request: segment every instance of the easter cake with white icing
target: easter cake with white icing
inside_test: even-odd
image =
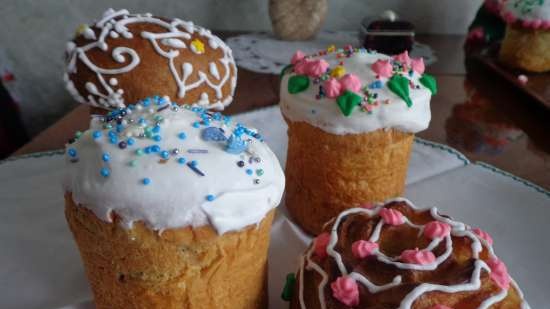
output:
[[[155,96],[110,112],[106,115],[92,117],[89,130],[78,134],[66,148],[66,175],[65,180],[66,216],[80,250],[93,291],[97,308],[181,308],[182,303],[188,308],[263,308],[267,300],[265,290],[267,252],[270,226],[274,211],[282,196],[285,180],[279,162],[258,131],[235,122],[230,118],[198,106],[179,106],[168,98]],[[236,287],[233,282],[243,282]]]
[[[284,202],[294,220],[308,233],[318,234],[325,222],[351,205],[366,201],[377,202],[403,194],[406,173],[414,134],[427,128],[431,119],[430,104],[431,97],[438,91],[435,78],[425,72],[425,65],[422,58],[411,58],[406,51],[398,55],[391,56],[349,46],[342,48],[331,47],[311,55],[305,55],[298,51],[282,74],[280,94],[280,109],[288,125],[289,145],[285,172],[288,184]]]
[[[501,14],[507,25],[506,34],[501,47],[499,57],[502,62],[509,66],[532,72],[543,72],[550,71],[550,0],[503,0],[501,4]]]

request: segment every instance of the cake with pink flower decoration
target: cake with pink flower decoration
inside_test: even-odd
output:
[[[333,219],[313,242],[301,258],[298,273],[289,275],[285,289],[285,296],[290,302],[290,309],[337,309],[346,308],[379,309],[530,309],[519,287],[509,274],[506,265],[495,253],[491,236],[480,228],[473,228],[439,213],[437,208],[419,209],[405,198],[397,198],[382,204],[348,209]]]
[[[338,49],[333,46],[312,55],[305,55],[299,51],[292,57],[291,64],[283,71],[280,92],[280,108],[287,123],[289,140],[286,167],[287,187],[285,204],[292,218],[308,233],[319,234],[324,223],[345,209],[363,202],[379,202],[389,198],[402,195],[414,133],[426,129],[430,121],[430,99],[437,91],[435,79],[426,73],[423,58],[410,58],[406,51],[394,56],[390,56],[349,46]]]
[[[550,71],[550,0],[503,0],[501,14],[507,23],[506,34],[501,47],[499,57],[501,61],[510,66],[532,72],[543,72]]]

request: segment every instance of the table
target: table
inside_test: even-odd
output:
[[[537,184],[550,190],[550,139],[547,135],[550,131],[550,111],[511,87],[505,82],[473,61],[465,61],[462,45],[464,36],[440,35],[418,35],[416,39],[433,47],[439,61],[428,68],[428,72],[437,78],[440,92],[432,98],[432,120],[429,128],[417,135],[423,138],[450,145],[462,152],[472,161],[483,161]],[[234,102],[225,111],[228,115],[276,104],[278,103],[279,79],[277,75],[262,74],[240,69]],[[78,130],[85,130],[88,125],[88,107],[80,105],[14,153],[16,155],[62,148],[67,140]],[[218,33],[223,39],[241,33],[224,31]]]

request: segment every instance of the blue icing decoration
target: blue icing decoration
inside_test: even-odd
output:
[[[221,129],[222,128],[212,127],[208,127],[203,130],[201,136],[203,140],[208,141],[226,141],[228,137],[226,137]]]
[[[226,152],[234,154],[239,154],[244,151],[248,148],[248,143],[239,137],[235,135],[231,135],[231,136],[228,141],[226,149]]]
[[[371,89],[380,89],[384,86],[383,85],[382,81],[378,80],[375,81],[368,86]]]

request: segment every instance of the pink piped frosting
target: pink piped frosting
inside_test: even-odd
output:
[[[297,63],[301,61],[305,58],[305,54],[302,51],[298,50],[294,53],[294,54],[291,59],[291,64],[295,65]]]
[[[490,277],[501,289],[508,290],[511,280],[506,265],[501,261],[495,257],[486,262],[491,270]]]
[[[373,254],[375,250],[379,248],[379,246],[377,243],[363,240],[357,240],[359,241],[355,241],[352,245],[352,251],[353,255],[357,258],[365,258]]]
[[[315,255],[316,255],[321,258],[325,258],[328,255],[326,251],[327,246],[330,240],[330,234],[326,232],[324,232],[316,237],[314,241],[314,249]]]
[[[380,210],[379,214],[386,224],[395,226],[400,225],[404,223],[404,217],[402,213],[400,211],[392,209],[386,208],[384,208]]]
[[[492,246],[493,244],[493,239],[490,234],[483,230],[479,228],[476,228],[472,229],[472,232],[480,238],[486,241],[489,246]]]
[[[443,222],[437,221],[433,221],[428,223],[427,223],[424,228],[423,233],[424,236],[429,239],[442,238],[447,236],[450,234],[451,228],[449,224]]]
[[[359,291],[357,283],[351,278],[347,276],[341,276],[343,277],[338,277],[335,281],[331,283],[332,294],[334,298],[335,298],[342,303],[346,305],[351,307],[359,305]]]
[[[326,95],[329,98],[334,98],[338,97],[341,93],[342,91],[342,87],[339,81],[334,78],[330,78],[323,83],[323,87]]]
[[[309,61],[306,67],[306,71],[307,75],[314,77],[319,77],[324,74],[327,70],[329,66],[328,62],[322,59],[318,59],[318,60]]]
[[[423,74],[425,70],[425,66],[423,58],[413,58],[412,60],[411,58],[411,63],[410,65],[412,70],[417,73],[419,74]]]
[[[436,258],[434,254],[430,251],[426,250],[420,250],[418,248],[414,249],[405,250],[401,253],[400,258],[403,262],[411,264],[426,265],[435,262]]]
[[[308,69],[310,61],[312,60],[306,59],[302,59],[294,64],[294,71],[298,74],[307,74]]]
[[[393,57],[394,59],[395,60],[408,67],[411,63],[411,59],[408,54],[408,51],[405,50],[404,52]]]
[[[429,308],[432,309],[453,309],[453,308],[443,305],[439,304],[436,305]]]
[[[346,74],[340,79],[340,83],[341,85],[343,90],[348,90],[354,92],[359,92],[361,88],[361,81],[358,76],[357,76],[353,74]]]
[[[380,77],[383,78],[387,78],[391,77],[393,72],[393,68],[389,60],[383,60],[379,59],[371,65],[371,69]]]

